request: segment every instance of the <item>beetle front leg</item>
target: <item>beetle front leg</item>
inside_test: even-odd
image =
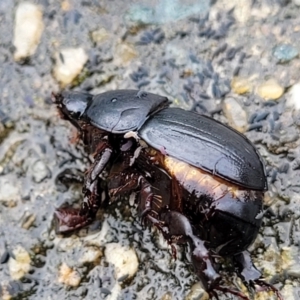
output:
[[[100,181],[99,176],[102,172],[107,164],[111,156],[111,152],[112,152],[110,148],[105,148],[101,153],[96,156],[94,162],[88,171],[84,185],[83,189],[84,197],[82,204],[80,209],[69,207],[60,208],[55,211],[55,219],[56,227],[55,229],[57,233],[66,233],[83,227],[89,224],[93,221],[101,203],[100,195],[101,191],[99,187],[100,185]]]

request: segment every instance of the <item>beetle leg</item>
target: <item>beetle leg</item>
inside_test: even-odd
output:
[[[248,284],[252,285],[252,287],[254,287],[253,282],[262,287],[264,287],[274,292],[276,295],[278,299],[283,300],[282,296],[278,290],[272,285],[260,279],[261,275],[261,274],[255,267],[248,251],[242,251],[244,252],[238,254],[234,256],[234,261],[235,263],[238,267],[240,271],[238,274],[240,274],[242,278],[242,280]]]
[[[261,274],[255,267],[248,251],[244,251],[234,256],[234,261],[237,266],[238,267],[240,272],[238,273],[241,275],[244,282],[249,283],[260,278]]]
[[[109,160],[111,156],[111,149],[105,148],[102,152],[97,155],[94,162],[90,168],[87,174],[83,189],[84,197],[82,204],[80,209],[76,209],[71,207],[66,207],[57,209],[55,213],[56,233],[64,233],[72,231],[83,227],[91,223],[93,220],[101,203],[100,196],[101,192],[99,188],[99,176],[104,169]]]
[[[249,297],[248,297],[241,292],[225,287],[221,286],[216,286],[215,289],[220,291],[226,294],[227,293],[229,293],[233,295],[237,296],[242,299],[245,300],[250,300]]]
[[[191,249],[191,259],[196,273],[199,277],[204,286],[206,291],[212,291],[219,283],[221,279],[220,275],[215,271],[211,254],[205,245],[203,241],[194,235],[192,227],[189,220],[182,214],[178,212],[174,211],[169,211],[161,213],[161,218],[165,223],[168,227],[168,232],[167,236],[172,240],[180,243],[185,242],[189,242]]]
[[[255,283],[261,287],[264,287],[274,292],[279,300],[284,300],[281,294],[278,289],[271,284],[268,283],[262,280],[258,279],[254,281],[256,282]]]
[[[94,163],[93,163],[88,172],[86,176],[85,185],[84,183],[83,192],[86,193],[88,189],[91,193],[93,190],[92,183],[97,179],[104,169],[108,162],[111,156],[112,150],[109,148],[105,148],[101,154],[96,156]]]

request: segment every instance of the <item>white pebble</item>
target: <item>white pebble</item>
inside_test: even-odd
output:
[[[14,177],[9,175],[5,175],[0,177],[0,202],[16,201],[20,198],[21,188],[19,183],[17,182],[16,184]]]
[[[90,247],[84,247],[84,250],[83,255],[80,259],[80,263],[84,264],[85,263],[89,263],[94,262],[99,259],[102,255],[102,251],[98,248],[93,246],[88,246]]]
[[[29,254],[22,246],[18,245],[13,251],[15,258],[10,258],[8,262],[8,266],[10,274],[12,279],[17,280],[21,279],[24,275],[28,273],[30,269],[30,265],[31,261]]]
[[[33,179],[36,183],[40,183],[41,182],[46,178],[50,176],[50,171],[46,164],[41,160],[37,160],[32,166],[32,174]]]
[[[246,129],[248,124],[247,119],[247,115],[245,111],[238,101],[237,101],[233,98],[226,98],[224,102],[224,108],[223,106],[225,116],[227,117],[229,121],[229,125],[231,126],[240,132],[244,133]]]
[[[79,75],[88,59],[88,57],[83,48],[67,48],[61,50],[56,56],[56,64],[54,68],[54,76],[56,80],[60,82],[62,86],[68,85]]]
[[[115,275],[116,279],[118,279],[126,275],[130,277],[134,276],[138,269],[138,261],[137,256],[135,252],[132,248],[124,247],[117,243],[111,243],[106,245],[105,254],[106,260],[110,263],[112,263],[115,267]]]
[[[246,23],[251,16],[251,11],[252,1],[250,0],[245,0],[243,1],[235,1],[234,16],[237,21],[244,24],[245,23]]]
[[[112,289],[110,290],[111,294],[106,297],[106,300],[116,300],[120,299],[121,287],[119,283],[116,283]]]
[[[18,6],[16,12],[15,18],[14,37],[13,44],[16,48],[14,55],[14,59],[17,61],[21,60],[34,54],[39,43],[44,27],[43,18],[42,20],[43,15],[42,11],[40,7],[32,3],[26,2],[21,2]]]
[[[298,6],[300,6],[300,0],[293,0],[294,4]]]
[[[286,106],[292,108],[297,109],[295,110],[300,110],[300,83],[296,83],[291,89],[287,96]]]

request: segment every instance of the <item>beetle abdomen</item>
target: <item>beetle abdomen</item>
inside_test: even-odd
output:
[[[171,204],[171,208],[190,216],[194,228],[203,239],[210,243],[210,248],[215,248],[217,252],[225,255],[238,253],[248,248],[255,238],[258,232],[262,220],[259,216],[262,210],[263,192],[245,189],[223,179],[214,176],[200,169],[183,162],[176,159],[158,154],[159,160],[164,163],[164,168],[177,183],[173,183],[173,188],[177,191],[179,191],[178,200]]]
[[[138,132],[143,140],[155,149],[164,149],[166,154],[188,163],[212,174],[235,183],[245,188],[257,190],[267,190],[267,184],[264,167],[259,154],[256,149],[248,139],[233,129],[211,118],[177,108],[167,108],[153,115],[142,127]]]

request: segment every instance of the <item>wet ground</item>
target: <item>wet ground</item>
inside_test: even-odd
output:
[[[26,2],[9,0],[0,1],[0,142],[0,299],[201,299],[201,291],[194,274],[185,248],[178,248],[178,260],[172,259],[171,250],[154,229],[144,229],[136,217],[135,207],[128,202],[116,204],[105,211],[100,210],[97,220],[89,229],[82,230],[67,237],[56,236],[52,222],[54,209],[65,203],[76,204],[81,200],[81,184],[67,188],[57,182],[57,176],[66,169],[77,168],[79,173],[84,171],[90,161],[80,144],[69,143],[75,133],[71,125],[60,119],[51,101],[51,93],[66,89],[84,90],[94,93],[123,88],[141,89],[170,97],[174,105],[204,113],[234,127],[245,134],[257,147],[266,162],[269,186],[265,199],[267,209],[259,236],[250,250],[256,265],[266,280],[281,290],[284,299],[300,299],[300,285],[299,243],[300,235],[300,71],[300,1],[271,0],[267,1],[231,1],[230,5],[225,1],[142,1],[63,1],[45,0]],[[227,274],[228,285],[246,290],[233,274]],[[255,294],[255,299],[275,299],[272,293],[262,292]],[[117,252],[124,256],[120,267],[113,265]],[[220,299],[235,299],[231,296],[220,295]]]

